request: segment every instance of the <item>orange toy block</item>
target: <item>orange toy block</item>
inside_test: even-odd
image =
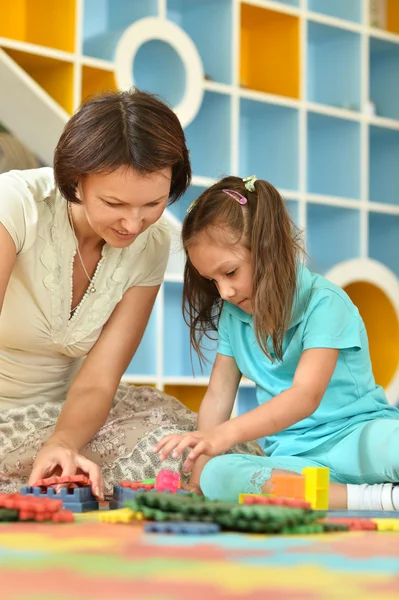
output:
[[[303,475],[281,475],[277,474],[272,476],[271,480],[272,494],[274,497],[285,498],[291,498],[299,500],[305,500],[305,486],[306,480]]]

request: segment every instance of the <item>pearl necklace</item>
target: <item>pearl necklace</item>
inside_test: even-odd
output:
[[[72,215],[72,211],[71,204],[68,200],[67,204],[68,208],[68,214],[70,223],[76,242],[76,251],[77,251],[80,262],[89,282],[89,290],[92,294],[96,292],[95,284],[94,286],[93,281],[94,277],[92,278],[91,279],[86,269],[80,252],[76,234],[74,228]]]

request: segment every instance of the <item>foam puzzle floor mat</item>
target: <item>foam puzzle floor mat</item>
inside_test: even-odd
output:
[[[203,536],[146,534],[142,524],[113,524],[81,522],[61,525],[30,523],[0,524],[0,600],[129,600],[136,598],[147,600],[200,600],[219,599],[228,600],[332,599],[345,597],[366,600],[397,599],[399,587],[399,535],[391,532],[346,532],[300,536],[256,535],[229,533]]]

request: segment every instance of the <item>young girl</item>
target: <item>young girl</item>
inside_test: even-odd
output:
[[[357,309],[343,290],[301,264],[301,246],[298,231],[290,220],[279,192],[268,182],[251,178],[226,177],[203,193],[193,205],[183,224],[183,243],[187,258],[184,277],[184,298],[193,347],[201,355],[201,338],[214,330],[218,330],[218,349],[207,392],[200,407],[197,431],[168,436],[154,447],[164,460],[171,453],[176,458],[191,447],[185,465],[187,470],[192,469],[191,484],[200,487],[207,497],[235,502],[240,492],[269,492],[272,471],[298,473],[306,466],[329,467],[331,480],[330,503],[331,508],[399,510],[399,466],[399,409],[389,405],[382,388],[375,383],[369,353],[366,329]],[[255,382],[259,406],[240,417],[229,419],[242,374]],[[222,455],[235,444],[266,436],[265,456]]]

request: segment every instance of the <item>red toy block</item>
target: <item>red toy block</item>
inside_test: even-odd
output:
[[[82,474],[77,474],[79,475],[56,477],[56,476],[44,479],[39,480],[34,483],[32,487],[42,487],[46,488],[51,487],[58,485],[63,485],[68,484],[68,487],[72,489],[78,487],[91,486],[92,482],[89,478]]]
[[[135,482],[124,481],[120,483],[120,486],[124,488],[128,488],[133,490],[144,489],[145,491],[149,491],[152,489],[154,489],[155,485],[153,484],[142,484],[144,483],[133,481]]]
[[[368,519],[360,518],[344,518],[328,517],[327,522],[341,523],[342,524],[348,525],[350,531],[377,530],[377,524],[373,521]]]
[[[52,522],[57,523],[73,523],[74,521],[74,516],[71,510],[62,510],[52,515]]]
[[[155,490],[160,491],[165,491],[169,490],[170,492],[175,493],[179,489],[180,485],[180,476],[178,472],[173,472],[169,470],[165,469],[160,471],[156,477]]]
[[[310,510],[311,506],[307,501],[291,498],[263,497],[261,496],[249,496],[244,498],[244,504],[251,505],[259,504],[263,505],[267,505],[284,506],[294,508],[299,508],[307,510]]]

